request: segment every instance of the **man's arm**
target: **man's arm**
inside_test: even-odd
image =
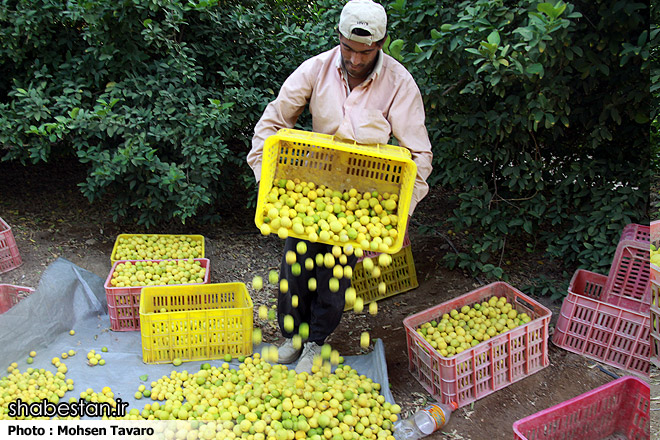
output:
[[[429,187],[426,181],[432,170],[432,161],[433,155],[429,138],[425,125],[425,113],[421,93],[412,79],[403,84],[391,106],[388,118],[392,128],[392,134],[398,140],[400,145],[410,150],[413,160],[417,166],[417,173],[414,186],[409,213],[412,214],[418,202],[422,200],[428,193]]]
[[[311,64],[308,60],[292,73],[283,84],[276,99],[268,104],[262,116],[255,127],[255,133],[252,139],[252,147],[247,156],[247,161],[254,173],[256,181],[260,181],[263,149],[266,138],[277,133],[281,128],[292,128],[307,104],[311,96],[313,84],[313,76],[311,72]]]

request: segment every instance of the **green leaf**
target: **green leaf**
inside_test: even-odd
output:
[[[538,109],[537,109],[533,111],[533,114],[535,122],[541,122],[544,116],[544,112]]]
[[[489,53],[494,54],[497,49],[497,45],[484,42],[480,42],[480,46],[486,49]]]
[[[528,27],[521,27],[519,28],[518,28],[513,31],[514,33],[518,33],[527,41],[531,40],[533,38],[534,34],[532,30]]]
[[[543,13],[552,18],[553,18],[554,12],[555,11],[553,5],[549,3],[539,3],[537,6],[537,10],[542,13]]]
[[[390,55],[396,59],[398,60],[402,59],[400,54],[403,47],[404,41],[401,39],[397,39],[390,43],[388,50],[389,50],[389,55]]]
[[[543,66],[539,63],[533,63],[535,64],[528,65],[526,69],[527,74],[543,76],[544,70]]]
[[[500,36],[497,30],[494,30],[488,35],[487,39],[488,43],[495,46],[499,45],[500,41]]]
[[[556,14],[554,18],[557,18],[562,15],[562,14],[565,10],[567,6],[567,4],[560,0],[557,4],[554,9]]]

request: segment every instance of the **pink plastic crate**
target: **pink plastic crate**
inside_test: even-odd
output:
[[[610,270],[605,287],[605,293],[602,297],[602,301],[634,311],[648,314],[650,303],[650,289],[649,285],[650,275],[650,229],[649,225],[629,224],[623,230]]]
[[[563,302],[552,340],[554,344],[567,350],[633,373],[648,375],[650,366],[649,315],[633,311],[601,301],[606,281],[605,276],[584,270],[577,270],[570,283],[568,295]]]
[[[656,245],[656,248],[660,248],[660,220],[651,222],[650,229],[650,244]],[[655,280],[660,281],[660,267],[654,264],[650,264],[651,274],[651,279]]]
[[[650,309],[650,315],[651,337],[650,341],[651,345],[651,355],[650,360],[656,367],[660,368],[660,301],[660,281],[652,280],[651,283],[652,301]]]
[[[456,402],[460,407],[475,401],[543,369],[549,365],[548,350],[548,326],[551,316],[550,311],[505,282],[496,282],[446,302],[405,318],[403,322],[406,330],[410,372],[435,399],[444,403]],[[445,313],[486,300],[493,296],[505,296],[519,313],[525,312],[533,319],[528,323],[496,336],[452,357],[444,357],[415,331],[421,325],[436,319]]]
[[[115,262],[112,267],[104,285],[108,306],[108,310],[112,331],[136,331],[140,330],[140,320],[139,309],[141,289],[145,286],[125,287],[114,287],[111,285],[112,275],[117,265],[121,263],[125,263],[128,260],[122,260]],[[210,265],[210,260],[205,258],[198,258],[194,260],[200,262],[201,266],[206,269],[203,284],[209,283]],[[150,261],[159,262],[165,260],[130,260],[131,264],[140,261]],[[201,283],[192,283],[188,284],[179,284],[179,286],[184,285],[198,285]],[[166,260],[169,261],[180,261],[178,260]]]
[[[660,267],[652,263],[650,264],[651,274],[651,283],[650,281],[651,293],[650,317],[651,323],[651,361],[656,367],[660,368]],[[650,243],[654,245],[658,248],[660,247],[660,220],[651,223],[650,228]]]
[[[571,399],[517,421],[513,425],[515,440],[566,440],[573,439],[595,440],[616,439],[650,439],[650,388],[648,384],[632,376],[624,376]]]
[[[28,287],[18,286],[6,284],[0,284],[0,314],[4,313],[10,309],[15,305],[21,300],[34,292],[34,289]]]
[[[0,217],[0,273],[6,272],[18,267],[23,263],[19,252],[10,226]]]

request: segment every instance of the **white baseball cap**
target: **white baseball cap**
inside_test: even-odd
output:
[[[371,0],[349,0],[343,8],[340,17],[338,29],[343,36],[350,40],[369,45],[379,41],[385,37],[387,24],[387,16],[383,6]],[[371,34],[368,36],[361,36],[353,33],[353,29],[363,29]]]

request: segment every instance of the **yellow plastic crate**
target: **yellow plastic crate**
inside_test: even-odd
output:
[[[392,264],[386,267],[381,267],[381,275],[377,278],[373,278],[363,267],[362,261],[359,261],[354,268],[351,284],[356,290],[356,296],[363,298],[364,304],[390,297],[413,289],[419,287],[410,244],[392,256]],[[385,282],[387,286],[385,294],[380,294],[378,290],[378,283]],[[345,311],[351,310],[353,306],[345,306]]]
[[[266,139],[263,151],[262,166],[255,219],[256,227],[261,227],[264,217],[263,213],[267,196],[273,186],[274,179],[299,179],[342,191],[354,188],[361,192],[373,192],[398,194],[397,214],[398,218],[397,230],[398,234],[388,253],[394,254],[402,248],[406,230],[410,205],[417,169],[408,150],[401,147],[389,145],[362,145],[335,140],[333,136],[291,129],[280,129],[278,133]],[[361,247],[357,241],[352,240],[345,243],[330,241],[325,243],[342,245],[351,244],[355,247]],[[289,236],[306,239],[306,235],[299,235],[289,229]]]
[[[192,258],[204,258],[205,250],[205,240],[203,235],[183,235],[161,234],[119,234],[116,239],[111,254],[111,264],[115,264],[118,260],[132,260],[157,259],[150,257],[144,257],[137,255],[131,258],[124,258],[116,259],[116,253],[119,246],[120,239],[139,237],[158,237],[156,238],[167,237],[189,238],[202,245],[201,246],[201,254]],[[168,258],[158,258],[161,259],[179,259],[175,256],[171,256]]]
[[[253,303],[244,283],[223,283],[191,286],[166,286],[146,287],[142,289],[139,308],[143,359],[144,363],[170,363],[176,358],[186,361],[221,359],[228,353],[233,357],[252,354]]]

